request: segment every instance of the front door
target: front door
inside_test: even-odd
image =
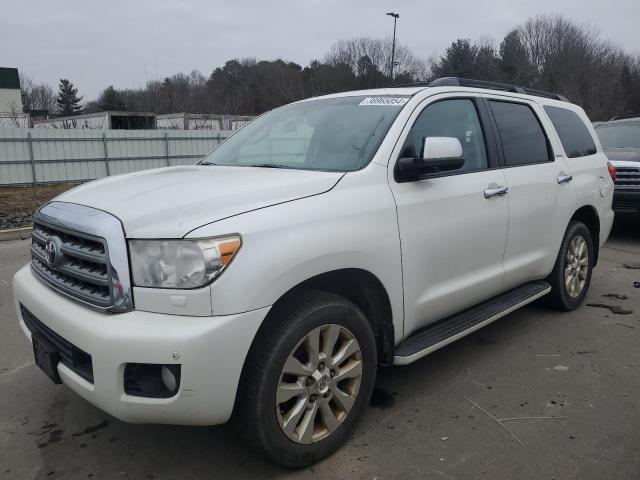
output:
[[[403,281],[405,309],[405,336],[420,327],[494,296],[502,290],[504,276],[502,261],[507,234],[508,218],[508,205],[506,196],[494,193],[506,185],[504,175],[497,162],[496,145],[488,120],[488,111],[480,98],[467,96],[432,96],[413,113],[401,138],[402,146],[390,163],[390,183],[397,207],[402,253]],[[393,170],[398,157],[419,156],[423,139],[427,137],[456,137],[462,145],[466,164],[459,170],[434,174],[415,181],[402,182],[394,179]]]

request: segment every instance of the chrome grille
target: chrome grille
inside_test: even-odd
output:
[[[635,201],[621,200],[614,197],[612,205],[612,209],[616,212],[623,213],[633,213],[640,212],[640,202]]]
[[[62,229],[36,221],[33,228],[31,249],[32,257],[32,269],[42,280],[61,292],[84,302],[100,308],[109,308],[113,303],[113,296],[110,279],[108,249],[104,239],[77,232]]]
[[[133,295],[129,269],[127,246],[123,227],[119,219],[107,212],[83,205],[58,201],[52,201],[39,209],[34,216],[34,229],[32,239],[32,259],[31,268],[34,274],[45,283],[60,293],[83,304],[106,313],[122,313],[134,310]]]
[[[616,166],[616,176],[615,185],[616,189],[631,190],[636,189],[640,189],[640,167]]]

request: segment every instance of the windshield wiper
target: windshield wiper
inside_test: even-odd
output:
[[[253,164],[249,165],[250,167],[269,168],[294,169],[295,168],[287,165],[281,164],[261,163],[263,164]]]
[[[202,162],[197,165],[218,165],[218,164],[211,162]]]

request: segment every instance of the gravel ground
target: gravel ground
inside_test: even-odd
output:
[[[125,424],[98,410],[63,385],[55,386],[34,366],[31,346],[18,326],[9,283],[14,272],[29,260],[29,241],[0,242],[0,480],[57,479],[136,479],[175,480],[280,478],[287,479],[401,479],[636,480],[640,478],[640,292],[632,283],[640,280],[640,218],[617,227],[609,242],[602,249],[585,305],[572,312],[555,312],[536,302],[408,366],[379,369],[373,402],[357,432],[341,450],[316,466],[293,472],[274,467],[244,448],[229,425],[207,428]],[[607,308],[589,307],[589,303],[617,306],[633,313],[615,314]],[[205,368],[224,368],[216,364]]]
[[[59,194],[75,186],[68,184],[59,184],[55,185],[47,185],[32,187],[0,187],[0,229],[8,229],[31,225],[33,212],[40,206]]]

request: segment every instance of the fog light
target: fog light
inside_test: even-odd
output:
[[[177,382],[175,377],[171,370],[165,366],[161,366],[161,377],[164,384],[168,391],[173,392],[177,390]]]
[[[124,387],[125,393],[129,395],[153,398],[167,398],[175,396],[179,390],[181,375],[181,366],[174,364],[153,364],[129,363],[125,365],[124,374]]]

